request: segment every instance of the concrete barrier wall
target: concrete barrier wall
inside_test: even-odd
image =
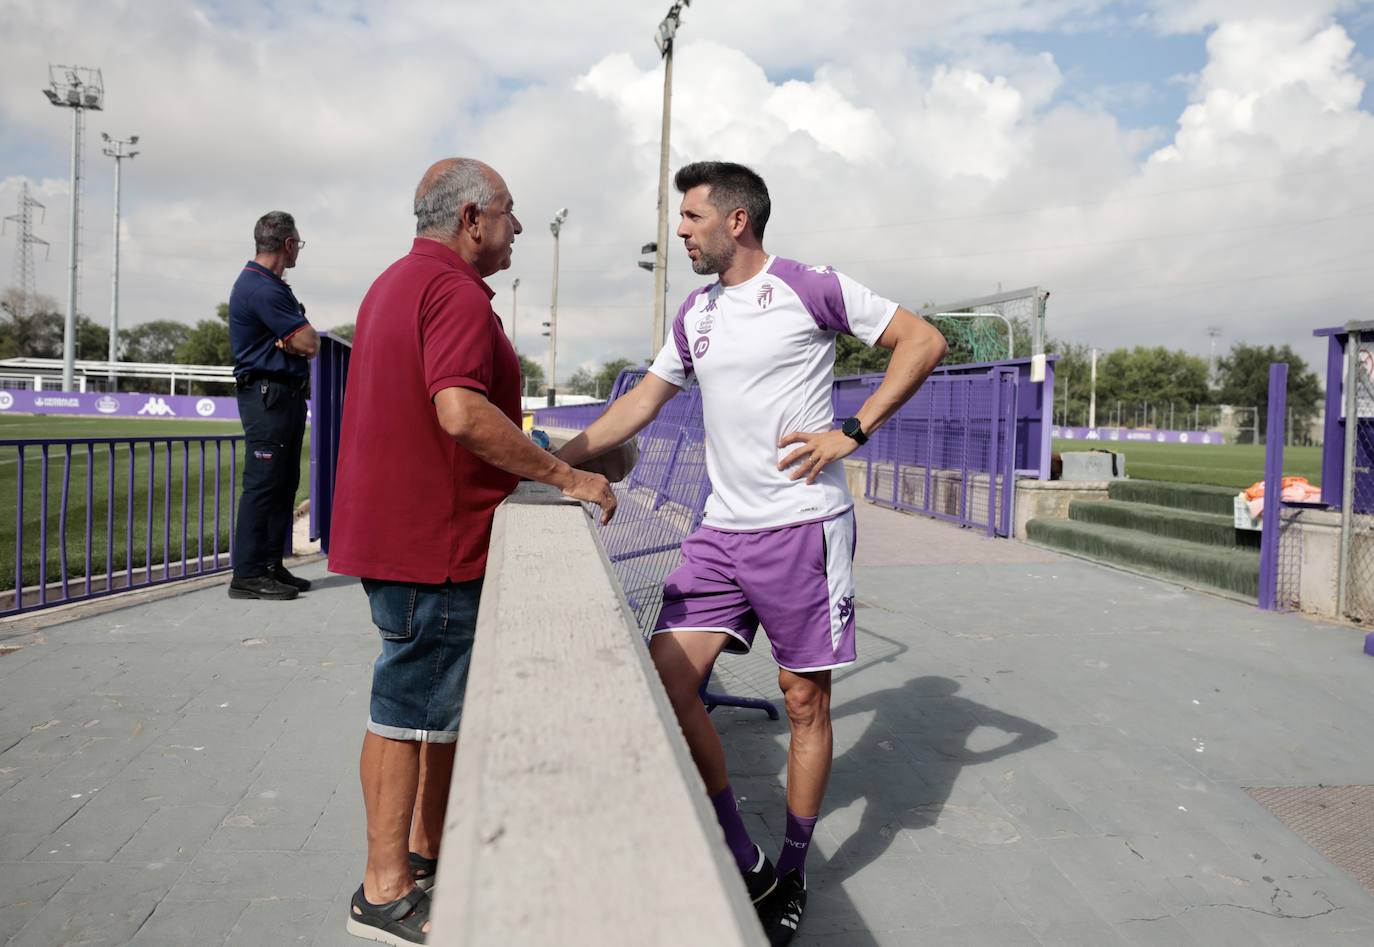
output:
[[[480,945],[762,945],[765,941],[663,691],[587,514],[550,488],[525,483],[496,513],[439,867],[432,945]]]

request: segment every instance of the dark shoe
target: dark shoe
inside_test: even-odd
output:
[[[415,885],[426,892],[431,892],[435,884],[437,868],[437,859],[428,859],[414,852],[409,852],[409,861]]]
[[[756,844],[755,848],[758,853],[758,860],[753,868],[742,874],[752,903],[757,906],[761,900],[773,892],[777,884],[777,880],[774,865]]]
[[[800,926],[807,898],[804,881],[798,870],[792,869],[779,880],[773,893],[758,907],[760,920],[767,936],[771,947],[781,947],[790,943]]]
[[[231,580],[228,591],[229,598],[240,599],[291,600],[297,597],[298,591],[294,586],[284,584],[267,575],[241,578],[237,576]]]
[[[268,568],[268,576],[285,585],[291,586],[301,592],[308,591],[311,586],[311,581],[291,574],[282,564],[276,564]]]
[[[428,895],[417,887],[402,898],[385,904],[375,905],[366,901],[361,885],[352,899],[346,930],[354,936],[398,947],[411,943],[425,944],[428,936],[422,929],[430,917],[430,900]]]

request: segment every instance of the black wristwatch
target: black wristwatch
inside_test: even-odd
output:
[[[841,432],[855,441],[861,446],[867,442],[868,438],[864,432],[861,423],[857,417],[851,417],[843,420],[840,428]]]

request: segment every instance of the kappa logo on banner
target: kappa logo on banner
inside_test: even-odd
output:
[[[138,415],[146,415],[158,417],[176,416],[176,412],[169,406],[163,398],[154,396],[150,396],[147,402],[137,412]]]
[[[0,390],[0,410],[8,410],[13,407],[15,399],[9,391],[5,390]]]
[[[115,414],[119,409],[119,400],[109,395],[105,395],[96,400],[95,406],[97,411],[102,414]]]
[[[202,398],[196,402],[195,409],[198,415],[204,417],[208,417],[214,415],[216,411],[215,402],[208,398]]]

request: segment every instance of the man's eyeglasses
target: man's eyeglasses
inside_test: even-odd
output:
[[[299,238],[289,238],[293,240],[296,247],[299,250],[304,248],[306,244],[305,241]]]

